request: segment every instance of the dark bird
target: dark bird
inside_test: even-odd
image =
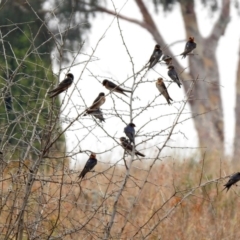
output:
[[[52,98],[56,96],[66,90],[72,85],[74,78],[73,74],[69,73],[68,73],[66,78],[61,82],[60,83],[56,88],[48,92],[48,93],[52,94],[50,96],[50,98]]]
[[[91,115],[100,120],[100,122],[105,122],[105,120],[103,116],[103,114],[100,108],[99,109],[93,110],[87,110],[87,114]]]
[[[189,39],[186,44],[185,47],[184,52],[179,55],[182,55],[182,58],[185,58],[186,56],[187,55],[195,49],[197,45],[194,41],[194,37],[189,37]]]
[[[134,127],[136,127],[134,123],[130,123],[124,128],[124,132],[129,139],[131,144],[131,141],[134,145],[135,143],[135,131]]]
[[[91,106],[87,109],[86,114],[83,115],[86,116],[87,114],[91,114],[93,112],[97,110],[104,104],[106,99],[105,100],[105,95],[102,91],[101,93],[99,93],[98,97],[95,99]]]
[[[172,61],[172,57],[168,56],[169,55],[164,55],[162,58],[163,61],[168,65],[170,65]]]
[[[157,46],[156,44],[153,52],[150,58],[149,63],[150,63],[148,69],[149,69],[155,66],[161,57],[162,55],[162,50],[160,49],[160,45],[157,44]]]
[[[102,84],[109,90],[115,92],[120,93],[126,96],[128,96],[123,92],[127,92],[131,93],[133,91],[127,90],[126,90],[118,86],[112,82],[106,79],[104,80],[103,80]]]
[[[158,78],[158,80],[156,82],[156,86],[160,93],[164,96],[168,103],[169,104],[171,104],[170,100],[171,101],[173,101],[169,95],[169,94],[165,85],[162,78]]]
[[[169,70],[168,71],[168,76],[175,82],[176,82],[179,87],[180,88],[181,88],[181,84],[177,73],[175,70],[174,66],[173,65],[171,65],[169,66],[168,67]]]
[[[133,150],[133,146],[131,144],[125,137],[121,137],[120,139],[122,147],[130,154],[131,154]],[[134,152],[135,155],[139,155],[140,156],[145,157],[145,155],[139,152],[135,149]]]
[[[79,178],[83,178],[86,174],[87,173],[93,169],[97,163],[96,155],[95,153],[91,153],[91,154],[88,160],[85,165],[83,170],[82,171],[79,176]]]
[[[222,191],[225,189],[227,189],[227,192],[231,187],[232,185],[237,183],[240,179],[240,172],[236,172],[238,173],[233,174],[225,185],[224,184],[225,187]]]

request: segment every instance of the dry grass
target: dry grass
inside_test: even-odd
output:
[[[204,162],[191,160],[179,161],[167,159],[154,166],[145,182],[149,166],[145,166],[140,162],[134,162],[126,185],[116,204],[116,213],[110,233],[110,239],[224,239],[240,239],[240,231],[238,221],[240,214],[238,210],[240,204],[238,187],[233,186],[228,193],[221,191],[225,182],[222,178],[234,172],[229,161],[221,162],[217,159],[205,157]],[[81,183],[77,182],[77,174],[69,171],[58,165],[51,163],[50,172],[40,171],[32,189],[24,217],[24,233],[25,239],[47,239],[51,235],[51,239],[103,239],[110,222],[114,207],[114,203],[125,176],[126,170],[124,166],[111,166],[100,162],[96,167],[96,173],[88,173],[86,177]],[[3,179],[1,183],[1,197],[0,240],[4,238],[9,229],[13,227],[21,205],[25,188],[26,168],[18,173],[19,166],[12,164],[4,167]],[[17,228],[10,235],[15,236]]]

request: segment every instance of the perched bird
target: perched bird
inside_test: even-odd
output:
[[[177,73],[175,70],[174,66],[173,65],[171,65],[169,66],[168,67],[169,70],[168,71],[168,76],[175,82],[176,82],[179,87],[180,88],[181,88],[181,84]]]
[[[106,79],[104,80],[103,80],[102,84],[109,90],[115,92],[120,93],[126,96],[128,96],[123,92],[127,92],[131,93],[133,91],[127,90],[126,90],[118,86],[112,82]]]
[[[105,100],[105,95],[102,91],[101,93],[99,93],[98,97],[95,99],[91,106],[87,109],[86,114],[83,115],[86,116],[87,114],[91,114],[93,112],[99,109],[101,105],[102,106],[104,104],[106,99]]]
[[[153,52],[150,58],[149,63],[150,63],[148,69],[149,69],[155,66],[161,57],[162,55],[162,50],[160,49],[160,45],[157,44],[157,46],[156,44]]]
[[[168,103],[169,104],[171,104],[170,100],[171,101],[173,101],[169,95],[169,94],[165,85],[162,78],[158,78],[158,80],[156,82],[156,86],[160,93],[164,96]]]
[[[170,65],[172,61],[172,57],[168,56],[169,55],[164,55],[162,58],[163,61],[168,65]]]
[[[82,171],[79,176],[79,178],[83,178],[86,174],[87,173],[93,169],[97,163],[96,155],[95,153],[91,153],[91,154],[88,160],[85,165],[83,170]]]
[[[197,45],[194,41],[194,37],[189,37],[189,39],[186,44],[185,47],[184,52],[179,55],[182,55],[182,58],[185,58],[186,56],[187,55],[195,49]]]
[[[99,93],[98,97],[95,99],[91,107],[89,108],[92,109],[99,109],[100,107],[101,106],[105,103],[106,99],[105,100],[105,95],[102,91],[101,93]]]
[[[238,173],[233,174],[230,178],[228,182],[224,185],[225,187],[222,191],[225,189],[227,189],[227,191],[230,189],[233,184],[237,183],[240,179],[240,172],[236,172]]]
[[[134,145],[135,143],[135,131],[134,127],[136,127],[134,123],[130,123],[124,128],[124,132],[129,139],[131,144],[131,141]]]
[[[133,146],[131,144],[125,137],[122,137],[120,138],[121,144],[126,151],[130,154],[131,154],[133,150]],[[145,155],[139,152],[135,149],[134,150],[134,154],[137,155],[144,157],[145,157]]]
[[[69,73],[68,73],[66,78],[61,82],[60,83],[56,88],[48,92],[48,93],[52,94],[50,96],[50,98],[52,98],[56,96],[66,90],[72,85],[74,78],[73,74]]]
[[[87,114],[91,115],[100,120],[100,122],[105,122],[105,120],[103,116],[103,114],[100,108],[99,109],[93,110],[87,110]]]

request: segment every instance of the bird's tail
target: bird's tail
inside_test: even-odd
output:
[[[137,151],[136,152],[135,154],[140,156],[145,157],[145,155]]]
[[[225,187],[225,188],[221,190],[224,191],[226,189],[226,191],[227,193],[229,189],[230,188],[224,185]]]
[[[85,174],[86,176],[86,171],[83,170],[78,177],[80,179],[84,178]]]
[[[130,90],[124,90],[124,92],[127,92],[132,93],[132,91]]]
[[[123,92],[125,91],[121,91],[120,93],[128,97],[130,97],[128,95]]]
[[[54,90],[48,91],[48,94],[56,92],[57,89],[52,89]]]
[[[179,87],[180,89],[182,84],[180,82],[179,81],[177,84]]]
[[[171,101],[173,101],[173,100],[170,96],[167,100],[168,104],[171,105]]]
[[[227,193],[230,188],[231,188],[232,184],[230,185],[226,183],[227,184],[223,185],[225,187],[222,191],[226,189],[228,191],[226,191]]]
[[[179,55],[182,55],[182,59],[186,58],[186,54],[185,53],[183,53]]]
[[[62,92],[60,91],[56,91],[58,92],[53,92],[52,95],[51,95],[48,97],[52,98],[56,96]],[[49,93],[50,93],[50,92],[49,91]]]

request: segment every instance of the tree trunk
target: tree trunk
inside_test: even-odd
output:
[[[234,148],[233,161],[234,165],[237,165],[240,161],[239,162],[240,154],[240,103],[239,105],[240,101],[240,43],[239,46],[239,55],[237,72],[236,85],[236,98],[235,115],[235,131],[234,144]]]
[[[194,36],[197,43],[197,55],[187,57],[189,60],[189,73],[192,79],[199,79],[195,85],[193,92],[193,100],[189,102],[193,113],[207,113],[194,119],[195,126],[198,133],[200,146],[209,148],[213,151],[222,154],[224,149],[224,133],[223,114],[223,110],[220,89],[219,71],[216,56],[216,50],[220,37],[223,35],[229,20],[229,1],[222,1],[222,10],[219,18],[216,24],[213,28],[212,32],[208,38],[203,38],[200,34],[194,9],[194,2],[186,2],[185,4],[181,3],[181,10],[184,21],[186,33],[187,36]],[[189,84],[184,84],[185,90],[186,90]]]

